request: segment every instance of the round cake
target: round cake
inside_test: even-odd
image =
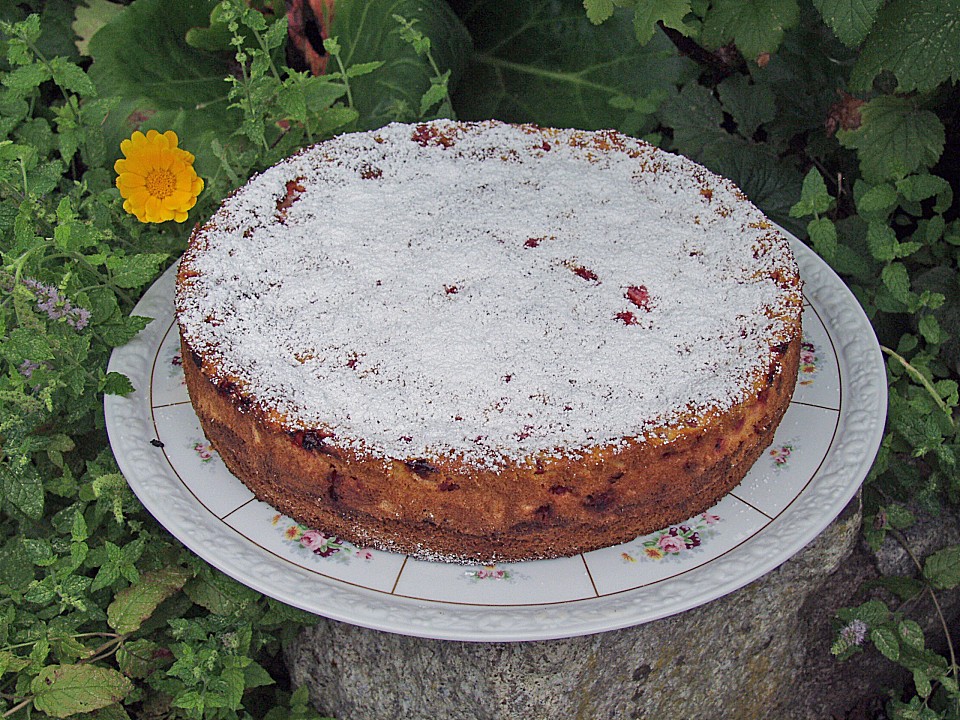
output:
[[[794,391],[801,338],[801,282],[787,239],[734,185],[686,159],[617,133],[548,129],[525,125],[440,121],[345,135],[308,148],[252,179],[194,232],[178,269],[176,303],[188,390],[203,428],[228,467],[257,497],[304,524],[351,542],[435,560],[493,562],[566,556],[620,543],[702,513],[737,485],[770,442]]]

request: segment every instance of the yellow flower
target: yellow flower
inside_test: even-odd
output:
[[[130,139],[124,140],[120,147],[125,157],[116,161],[114,168],[118,174],[116,185],[124,199],[123,210],[136,216],[140,221],[157,223],[173,220],[183,223],[187,218],[187,213],[194,205],[204,186],[203,180],[198,177],[193,167],[194,155],[178,147],[178,136],[172,131],[161,133],[150,129],[145,135],[139,131],[134,132]]]

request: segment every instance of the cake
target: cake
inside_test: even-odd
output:
[[[176,304],[187,385],[203,430],[228,467],[258,498],[306,525],[357,544],[435,560],[490,563],[567,556],[621,543],[704,512],[735,487],[770,443],[794,391],[801,339],[801,281],[787,239],[734,185],[694,163],[613,131],[591,132],[489,122],[438,121],[343,135],[307,148],[250,180],[194,231],[177,271]]]

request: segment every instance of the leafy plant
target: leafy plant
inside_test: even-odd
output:
[[[185,247],[187,224],[143,225],[123,211],[113,172],[121,141],[135,130],[175,130],[206,185],[190,218],[199,220],[246,178],[300,147],[334,133],[443,116],[623,130],[684,154],[733,179],[774,220],[802,237],[846,280],[872,321],[886,356],[890,397],[887,431],[864,491],[866,539],[875,546],[914,523],[909,505],[931,512],[960,501],[957,418],[960,355],[960,221],[952,188],[959,186],[960,10],[944,0],[498,0],[337,0],[333,13],[312,11],[330,4],[274,0],[88,0],[78,3],[31,1],[0,6],[0,526],[0,712],[8,717],[53,716],[224,718],[316,718],[303,689],[290,693],[277,657],[282,641],[312,619],[235,583],[188,553],[141,509],[112,459],[104,429],[102,394],[130,392],[128,379],[105,370],[111,349],[132,339],[149,320],[130,315],[138,296]],[[927,638],[910,614],[920,597],[939,607],[943,594],[957,591],[958,548],[916,559],[916,576],[883,579],[873,591],[887,593],[839,613],[834,652],[845,659],[871,646],[913,673],[914,687],[894,694],[887,709],[893,718],[959,718],[955,642],[949,629]]]

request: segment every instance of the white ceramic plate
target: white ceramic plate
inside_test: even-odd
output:
[[[844,284],[812,251],[793,239],[805,286],[804,345],[796,393],[772,445],[739,486],[707,513],[626,544],[564,559],[486,566],[423,562],[401,555],[359,548],[294,522],[256,499],[225,467],[203,435],[184,386],[173,306],[174,269],[168,270],[144,296],[134,312],[155,319],[134,341],[114,352],[108,369],[128,375],[137,390],[127,397],[107,396],[105,406],[109,438],[123,473],[146,508],[178,539],[215,567],[260,592],[319,615],[375,629],[432,638],[477,641],[520,641],[558,638],[610,630],[646,622],[699,606],[741,587],[784,562],[814,538],[837,516],[861,485],[880,445],[886,412],[886,382],[882,356],[870,324]]]

